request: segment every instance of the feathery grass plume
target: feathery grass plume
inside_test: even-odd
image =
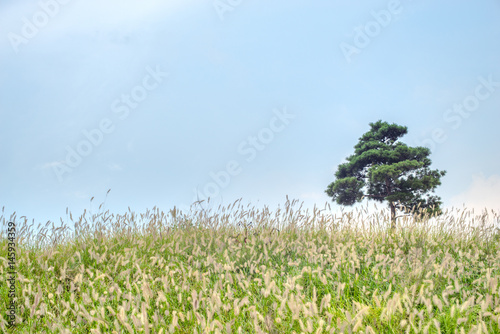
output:
[[[415,207],[403,210],[395,230],[391,230],[391,215],[384,209],[373,212],[365,208],[354,211],[333,212],[328,203],[322,208],[304,209],[301,203],[287,198],[284,206],[272,211],[267,207],[260,209],[243,204],[241,199],[226,206],[202,207],[198,202],[185,213],[177,208],[164,212],[156,207],[138,215],[130,210],[122,214],[111,214],[100,205],[99,214],[86,211],[73,222],[73,214],[66,212],[67,221],[58,226],[50,222],[33,227],[35,223],[14,214],[7,219],[2,210],[0,240],[0,329],[7,332],[6,315],[9,298],[6,281],[9,271],[7,222],[15,220],[17,225],[16,246],[16,332],[107,333],[202,333],[206,332],[237,333],[324,333],[356,332],[368,333],[475,332],[500,332],[500,265],[498,213],[485,211],[478,214],[465,209],[452,209],[439,216],[431,216]]]

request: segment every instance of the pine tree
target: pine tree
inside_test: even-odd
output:
[[[379,202],[388,201],[391,214],[391,228],[395,229],[396,221],[396,206],[398,202],[408,208],[420,207],[430,214],[441,214],[440,206],[442,203],[440,197],[428,194],[434,192],[435,188],[441,184],[440,178],[445,175],[447,171],[430,170],[431,161],[428,157],[430,153],[430,149],[423,147],[410,147],[398,140],[407,133],[407,127],[380,121],[370,124],[371,130],[365,133],[354,147],[355,153],[347,158],[347,162],[340,164],[336,173],[336,180],[329,185],[326,192],[333,200],[342,205],[352,205],[366,197]]]

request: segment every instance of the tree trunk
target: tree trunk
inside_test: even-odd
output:
[[[396,227],[396,207],[394,203],[395,202],[389,202],[391,214],[391,228],[393,231]]]
[[[389,201],[389,203],[391,214],[391,228],[393,231],[396,227],[396,210],[395,203],[391,201]],[[385,178],[386,188],[386,196],[388,196],[390,195],[392,191],[390,182],[389,178]]]

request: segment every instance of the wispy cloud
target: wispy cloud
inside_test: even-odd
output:
[[[486,177],[482,174],[472,175],[472,182],[467,190],[451,198],[450,203],[456,207],[462,207],[464,204],[466,208],[482,211],[486,208],[489,209],[500,210],[500,175],[493,175]]]
[[[135,27],[149,20],[159,19],[166,14],[173,13],[180,8],[188,6],[196,2],[192,0],[147,0],[139,2],[126,2],[115,0],[109,0],[105,2],[94,0],[89,1],[73,2],[71,10],[78,12],[78,17],[76,21],[72,21],[74,26],[86,29],[93,26],[101,28],[113,28],[119,25],[128,25],[131,27]],[[92,17],[92,21],[87,20]]]
[[[70,1],[62,3],[58,1],[40,1],[35,4],[26,2],[10,4],[0,4],[0,10],[4,13],[8,13],[6,21],[2,18],[0,27],[7,32],[7,40],[3,40],[2,43],[9,42],[16,53],[32,40],[44,37],[45,43],[49,40],[56,43],[62,38],[86,35],[106,39],[113,43],[126,44],[137,31],[142,31],[154,23],[164,19],[168,15],[176,13],[178,9],[187,7],[194,3],[194,0],[146,0],[139,2],[126,2],[114,0],[103,1],[89,0],[87,1]]]

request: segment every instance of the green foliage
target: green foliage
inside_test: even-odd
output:
[[[380,120],[375,123],[370,123],[371,129],[362,136],[354,147],[355,153],[347,158],[347,162],[340,164],[336,173],[336,180],[329,185],[325,192],[337,203],[343,205],[352,205],[366,197],[379,202],[388,201],[391,208],[392,217],[394,221],[394,205],[398,202],[408,208],[417,207],[431,214],[441,214],[440,206],[442,203],[440,197],[430,195],[441,183],[440,178],[445,175],[446,171],[430,170],[431,160],[427,157],[431,154],[429,149],[424,147],[410,147],[398,140],[407,133],[407,127],[387,123]]]

